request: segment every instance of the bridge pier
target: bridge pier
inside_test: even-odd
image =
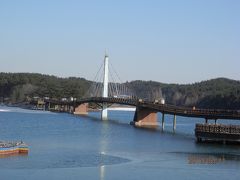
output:
[[[162,113],[162,131],[164,131],[165,125],[165,115],[166,114]]]
[[[87,115],[88,113],[88,103],[83,103],[85,104],[80,104],[79,106],[75,108],[75,110],[73,114],[78,115]]]
[[[173,123],[173,130],[175,133],[176,127],[176,114],[174,114]]]
[[[103,120],[107,120],[108,119],[108,115],[107,104],[105,103],[104,102],[102,106],[101,119]]]
[[[50,102],[46,103],[48,102],[45,102],[45,110],[50,111],[50,106],[51,106]]]
[[[149,110],[151,109],[137,107],[135,113],[134,117],[134,121],[130,123],[138,127],[150,127],[154,128],[158,126],[157,119],[157,111]]]
[[[205,118],[205,123],[208,124],[208,118]]]

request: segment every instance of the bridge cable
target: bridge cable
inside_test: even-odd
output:
[[[111,73],[109,73],[111,77],[113,82],[111,83],[113,95],[112,93],[113,97],[114,95],[114,88],[115,90],[115,95],[118,96],[119,94],[119,92],[117,88],[117,84],[118,84],[114,77],[112,72],[110,68],[109,72]]]
[[[103,79],[104,74],[103,70],[101,74],[99,77],[98,82],[97,80],[97,85],[98,85],[96,89],[96,97],[101,97],[102,95],[102,93],[103,83],[101,79]]]
[[[133,90],[132,86],[131,88],[129,83],[123,83],[123,82],[120,77],[116,70],[115,69],[112,63],[110,61],[110,65],[119,81],[120,81],[121,84],[119,84],[119,88],[120,90],[118,91],[122,92],[129,94],[129,95],[133,96],[134,94],[132,90]],[[124,91],[124,86],[126,88],[125,91],[125,92]],[[129,89],[129,91],[131,92],[127,93]]]
[[[93,93],[95,92],[93,91],[94,92],[89,92],[94,89],[96,88],[94,88],[96,85],[96,80],[98,77],[100,72],[103,67],[104,63],[102,63],[95,76],[93,80],[91,81],[92,83],[88,90],[84,95],[84,97],[92,96],[90,95]]]

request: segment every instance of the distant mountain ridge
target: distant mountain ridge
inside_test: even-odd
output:
[[[139,96],[149,99],[153,99],[159,97],[163,97],[166,101],[166,103],[171,104],[182,106],[189,106],[187,107],[195,106],[201,108],[208,108],[231,109],[240,109],[240,81],[233,80],[225,78],[216,78],[218,79],[213,79],[196,83],[183,85],[175,84],[167,84],[150,81],[134,81],[129,83],[133,86]],[[148,94],[145,92],[150,92]]]
[[[240,81],[233,80],[225,78],[218,78],[191,84],[169,84],[152,81],[144,81],[138,80],[124,83],[129,87],[130,87],[137,96],[141,98],[152,100],[161,98],[165,99],[166,103],[181,106],[205,108],[232,109],[240,109]],[[60,78],[55,76],[45,75],[34,73],[0,73],[0,102],[8,102],[12,103],[21,102],[25,100],[27,96],[32,97],[36,96],[40,97],[44,97],[46,96],[52,98],[72,97],[81,98],[86,93],[92,82],[82,78],[71,77],[67,78]]]

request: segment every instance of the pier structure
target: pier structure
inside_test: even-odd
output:
[[[225,144],[228,142],[235,142],[240,143],[240,125],[232,125],[214,124],[208,124],[204,123],[206,124],[196,124],[195,131],[195,135],[198,143],[199,142],[207,141],[210,142],[212,141],[217,142],[222,142]]]

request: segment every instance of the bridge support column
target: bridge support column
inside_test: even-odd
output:
[[[73,114],[75,110],[74,106],[70,106],[69,109],[69,113],[72,113]]]
[[[69,105],[64,105],[64,110],[63,108],[64,112],[68,112],[69,110]]]
[[[175,133],[176,127],[176,114],[174,114],[173,123],[173,130]]]
[[[137,107],[136,110],[134,117],[134,121],[130,123],[138,127],[149,127],[154,128],[158,126],[157,119],[157,112],[146,108],[141,108]]]
[[[82,104],[75,108],[74,114],[77,115],[87,115],[88,113],[88,105],[89,104],[85,103],[83,104]]]
[[[208,123],[208,119],[206,117],[205,122],[207,125]]]
[[[102,106],[102,111],[101,116],[102,120],[107,120],[108,119],[108,115],[107,104],[104,103]]]
[[[165,115],[166,114],[162,113],[162,131],[164,131],[165,125]]]
[[[50,102],[45,102],[45,110],[50,111]]]

